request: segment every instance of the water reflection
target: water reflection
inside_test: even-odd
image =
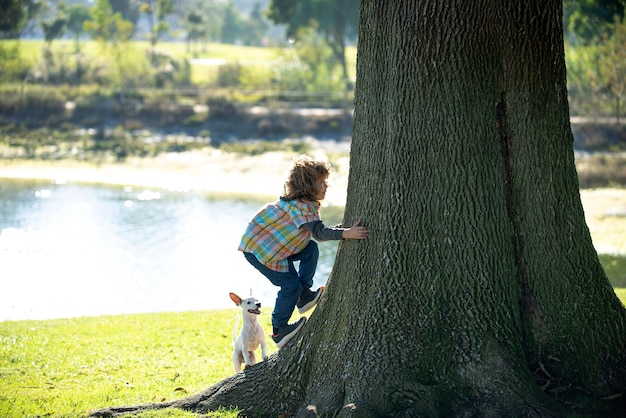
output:
[[[212,198],[200,192],[179,192],[74,184],[51,184],[47,181],[0,179],[0,320],[15,319],[36,319],[140,312],[194,310],[231,307],[228,291],[246,294],[252,289],[265,305],[272,305],[277,289],[255,271],[236,250],[240,236],[249,218],[259,206],[261,202]],[[325,243],[320,246],[320,263],[316,277],[316,286],[325,283],[334,259],[337,243]]]

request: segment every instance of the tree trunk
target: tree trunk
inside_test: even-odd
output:
[[[354,126],[345,225],[359,219],[372,230],[369,240],[342,242],[323,298],[298,337],[268,360],[185,400],[139,408],[175,406],[202,412],[228,405],[271,416],[281,413],[339,416],[560,416],[575,408],[581,398],[589,401],[622,393],[626,385],[626,310],[617,299],[599,263],[585,222],[579,194],[568,111],[560,0],[393,1],[361,0]],[[594,404],[595,411],[610,414],[616,400],[606,400]],[[112,409],[97,412],[104,415],[118,411]]]

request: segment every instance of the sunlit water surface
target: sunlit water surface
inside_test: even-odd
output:
[[[0,320],[43,319],[110,314],[217,309],[234,307],[227,294],[232,291],[244,296],[252,292],[266,306],[273,306],[277,289],[247,263],[237,248],[241,234],[250,218],[263,202],[212,198],[204,193],[138,189],[127,187],[72,184],[55,184],[48,181],[2,179],[0,183]],[[320,243],[320,260],[315,280],[315,287],[325,283],[335,258],[337,242]]]

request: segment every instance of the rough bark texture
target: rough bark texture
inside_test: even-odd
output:
[[[176,406],[204,413],[220,406],[237,406],[251,413],[346,416],[559,416],[566,413],[568,402],[584,396],[595,399],[623,393],[626,383],[626,314],[601,268],[584,220],[578,189],[568,112],[560,0],[391,1],[361,0],[354,130],[345,225],[361,218],[373,233],[367,241],[343,241],[323,299],[297,338],[269,360],[221,382],[205,392],[180,401],[148,407]],[[115,414],[113,409],[95,414]]]

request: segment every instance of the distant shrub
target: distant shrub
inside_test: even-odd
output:
[[[206,120],[208,116],[207,113],[194,113],[188,117],[183,121],[183,125],[186,126],[195,126],[203,124]]]
[[[0,95],[0,112],[7,114],[14,114],[26,110],[31,114],[38,116],[43,113],[47,115],[62,114],[65,112],[65,100],[60,94],[53,91],[48,91],[43,94],[35,92],[35,93],[26,92],[22,94],[6,95]]]
[[[208,107],[208,112],[209,118],[214,119],[226,119],[233,118],[239,115],[236,106],[229,100],[223,97],[214,97],[207,99],[206,104]]]
[[[286,128],[281,122],[278,118],[262,118],[257,124],[257,131],[260,136],[274,136],[279,135],[286,132]]]
[[[576,161],[579,183],[581,188],[608,187],[626,187],[626,156],[619,154],[598,154],[594,155],[579,156]]]
[[[240,88],[251,91],[258,90],[267,90],[271,85],[273,72],[272,69],[266,66],[247,65],[242,67],[241,72],[239,76]]]
[[[125,121],[124,122],[124,129],[131,131],[138,130],[142,129],[144,127],[143,123],[139,120],[135,119],[129,119]]]
[[[300,59],[295,51],[287,50],[284,54],[279,57],[272,63],[273,77],[272,81],[275,87],[281,90],[288,91],[303,91],[307,90],[308,80],[311,76],[310,71],[310,67]]]
[[[171,87],[190,84],[190,66],[186,60],[178,60],[168,52],[154,48],[150,48],[145,51],[145,58],[150,62],[151,68],[150,74],[153,80],[153,85],[158,88]]]
[[[241,83],[241,77],[243,70],[242,65],[237,62],[229,63],[219,66],[217,72],[217,78],[216,83],[218,87],[239,87]]]
[[[276,151],[284,152],[285,151],[291,151],[297,153],[305,153],[310,152],[310,145],[304,141],[242,141],[238,142],[229,142],[220,144],[219,148],[227,152],[231,152],[248,155],[258,155],[269,152]]]
[[[29,72],[30,67],[28,63],[24,60],[21,57],[18,43],[11,45],[4,43],[0,43],[0,80],[5,83],[7,82],[18,81],[20,82],[24,80]]]

